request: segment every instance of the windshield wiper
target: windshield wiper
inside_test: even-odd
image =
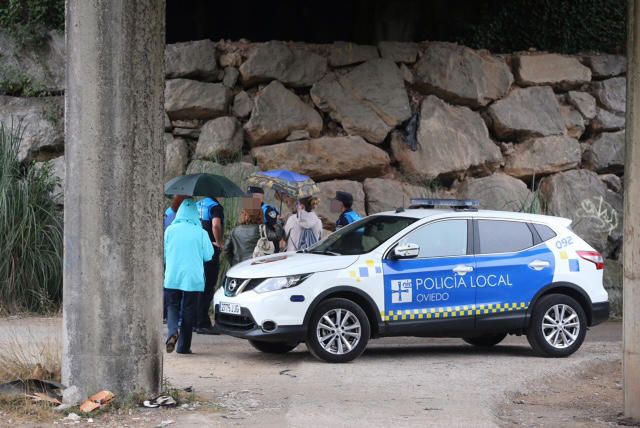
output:
[[[342,254],[328,250],[319,251],[317,250],[312,250],[308,253],[327,255],[335,256],[339,256]]]

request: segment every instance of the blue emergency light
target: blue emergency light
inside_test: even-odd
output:
[[[449,199],[416,198],[411,198],[409,209],[426,208],[453,208],[459,210],[471,210],[476,211],[480,205],[478,200]]]

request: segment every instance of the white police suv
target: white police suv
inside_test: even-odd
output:
[[[248,340],[261,352],[285,353],[304,341],[312,354],[325,361],[337,363],[349,361],[362,354],[370,338],[390,336],[458,337],[475,346],[494,346],[510,334],[526,334],[530,344],[540,355],[551,357],[566,357],[581,347],[587,328],[608,319],[608,296],[603,286],[603,257],[569,228],[570,219],[519,213],[477,210],[477,201],[422,199],[413,201],[409,209],[372,215],[339,230],[306,251],[277,254],[246,261],[231,268],[214,299],[216,324],[223,333]]]

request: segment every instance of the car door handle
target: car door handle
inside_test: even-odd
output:
[[[535,260],[528,264],[529,268],[530,268],[534,270],[539,271],[550,266],[550,263],[547,261],[539,260]]]
[[[475,269],[471,266],[465,265],[458,265],[453,268],[453,271],[461,276],[463,276],[467,273],[471,272]]]

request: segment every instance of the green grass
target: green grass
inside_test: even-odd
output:
[[[18,152],[21,138],[21,129],[8,129],[0,123],[0,235],[2,239],[0,243],[0,312],[12,313],[25,311],[44,313],[58,310],[62,292],[62,263],[63,217],[52,194],[59,180],[52,175],[50,166],[24,168],[18,160]]]

